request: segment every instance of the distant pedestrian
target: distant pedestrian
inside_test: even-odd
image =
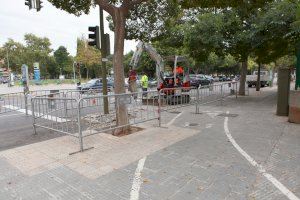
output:
[[[128,82],[129,86],[129,90],[131,93],[135,93],[133,95],[134,99],[137,99],[137,81],[136,83],[137,79],[137,72],[136,74],[135,70],[131,69],[129,72],[128,78],[129,76]]]
[[[144,74],[143,72],[143,75],[141,79],[141,83],[143,92],[143,96],[146,96],[147,95],[148,85],[148,77],[145,72]]]

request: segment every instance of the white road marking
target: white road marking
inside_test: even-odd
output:
[[[36,117],[42,116],[41,117],[41,118],[56,122],[61,123],[69,121],[63,118],[58,117],[49,115],[44,115],[40,113],[36,113],[36,112],[34,113]],[[26,113],[26,110],[24,109],[22,109],[18,107],[10,105],[7,105],[3,106],[3,107],[17,111],[22,113]],[[28,115],[32,115],[32,111],[30,110],[28,110]]]
[[[178,118],[184,113],[182,112],[180,113],[176,116],[169,122],[168,121],[167,126],[169,126],[173,124],[177,118]]]
[[[253,166],[268,180],[278,189],[287,197],[291,200],[300,200],[300,199],[287,188],[280,182],[274,177],[271,174],[267,173],[264,167],[256,162],[253,158],[242,149],[236,142],[230,133],[228,126],[228,117],[225,117],[224,123],[224,127],[225,133],[227,137],[232,144],[247,161]],[[229,110],[225,113],[229,114]]]
[[[204,128],[208,128],[207,129],[212,127],[212,124],[206,124],[206,127]]]
[[[138,165],[136,169],[134,178],[130,194],[130,200],[138,200],[139,198],[139,193],[141,185],[144,182],[141,179],[141,173],[143,169],[146,159],[146,157],[145,157],[141,159],[140,159],[138,163]]]
[[[16,114],[10,114],[6,115],[8,114],[4,115],[1,115],[0,118],[5,117],[16,116],[20,115],[18,116],[24,115],[24,113],[18,113]]]

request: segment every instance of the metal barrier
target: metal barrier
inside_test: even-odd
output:
[[[24,109],[25,109],[25,96],[23,92],[18,92],[20,93],[16,93],[2,94],[0,96],[0,114],[6,113],[17,110]]]
[[[64,89],[62,90],[43,90],[29,91],[28,93],[20,92],[16,93],[0,94],[0,114],[2,114],[15,111],[19,111],[26,114],[31,113],[31,100],[33,97],[40,96],[48,95],[52,93],[61,92],[66,92],[71,90]]]
[[[161,112],[180,108],[186,106],[195,105],[195,113],[199,113],[199,106],[204,104],[211,103],[219,100],[222,106],[224,99],[228,96],[235,95],[237,99],[238,82],[232,82],[213,85],[215,84],[205,86],[201,86],[198,88],[188,87],[190,88],[167,88],[160,90],[159,95],[159,126],[161,126]]]
[[[227,83],[215,85],[203,86],[197,88],[166,88],[159,91],[152,91],[132,93],[118,94],[100,95],[98,91],[74,91],[60,92],[33,97],[31,101],[33,113],[33,125],[35,133],[37,133],[36,128],[43,128],[72,136],[79,139],[80,151],[84,151],[84,138],[96,134],[105,132],[118,130],[122,128],[152,120],[158,120],[160,127],[161,123],[161,112],[174,110],[185,106],[196,105],[196,113],[199,112],[199,105],[219,100],[222,104],[224,97],[231,95],[237,95],[237,83]],[[118,125],[116,115],[117,112],[122,112],[129,119],[122,126]],[[108,103],[108,113],[105,113],[104,104],[106,100]],[[126,109],[121,110],[122,107]]]
[[[37,133],[36,128],[43,128],[72,136],[79,139],[80,151],[85,150],[83,146],[83,138],[96,134],[109,131],[113,131],[122,127],[117,126],[116,112],[118,112],[118,106],[122,105],[126,105],[127,110],[128,122],[122,126],[128,126],[144,122],[158,118],[157,102],[158,98],[158,91],[154,91],[131,93],[121,94],[99,95],[97,91],[87,93],[80,91],[71,91],[67,92],[61,92],[53,94],[35,97],[31,100],[33,111],[33,125],[35,134]],[[108,99],[108,113],[104,113],[104,100]]]

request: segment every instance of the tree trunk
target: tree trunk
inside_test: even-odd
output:
[[[261,63],[259,63],[258,66],[257,80],[256,85],[256,91],[260,91],[261,84],[260,81],[261,83],[261,78],[260,74],[261,70]]]
[[[125,84],[124,80],[125,80],[123,64],[124,41],[125,35],[125,22],[126,18],[125,18],[124,14],[120,8],[116,8],[113,18],[114,19],[115,33],[114,31],[115,35],[114,42],[115,40],[114,49],[113,65],[114,73],[114,80],[115,94],[124,94],[125,92]],[[116,110],[116,122],[117,126],[122,126],[122,128],[118,129],[114,132],[114,135],[118,135],[121,134],[128,129],[127,123],[129,122],[128,117],[128,113],[127,109],[126,104],[124,101],[124,97],[121,96],[117,97],[115,102],[117,103],[115,104]]]
[[[245,85],[247,72],[248,64],[248,59],[245,59],[242,63],[241,69],[240,80],[239,95],[240,95],[244,96],[245,94]]]

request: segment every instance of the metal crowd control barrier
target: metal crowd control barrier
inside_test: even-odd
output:
[[[33,125],[35,133],[37,133],[36,127],[43,128],[78,138],[80,147],[79,151],[84,151],[84,138],[100,133],[118,130],[122,128],[152,120],[157,120],[161,126],[161,113],[167,111],[178,109],[185,106],[196,105],[196,112],[199,112],[199,105],[215,101],[222,101],[226,96],[237,95],[237,83],[224,83],[224,84],[204,86],[197,88],[166,88],[159,91],[152,91],[132,93],[118,94],[100,95],[98,91],[75,91],[60,92],[33,97],[31,100],[33,113]],[[127,117],[128,121],[121,126],[117,124],[116,112],[127,112],[123,114]],[[104,102],[106,99],[108,103],[108,114],[104,110]],[[120,110],[125,107],[127,109]]]
[[[63,92],[69,91],[71,90],[64,89],[62,90],[42,90],[30,91],[27,93],[21,92],[4,94],[0,94],[0,114],[3,114],[15,111],[19,111],[22,113],[28,114],[28,112],[31,113],[31,98],[38,96],[49,95],[47,94],[58,92],[58,91]]]
[[[118,112],[118,106],[122,105],[126,105],[127,110],[128,122],[122,126],[124,127],[156,119],[158,119],[157,101],[158,99],[158,91],[152,91],[132,93],[121,94],[99,95],[99,91],[88,92],[78,91],[72,91],[68,92],[61,92],[48,95],[38,96],[31,99],[33,111],[33,122],[34,132],[37,133],[36,127],[43,128],[78,138],[80,146],[80,151],[84,151],[83,138],[96,134],[111,131],[122,128],[121,126],[117,126],[116,112]],[[104,113],[104,99],[108,100],[109,113]]]
[[[231,83],[214,84],[205,86],[201,86],[198,88],[189,87],[191,88],[171,88],[173,89],[165,88],[159,92],[159,126],[161,126],[161,112],[179,108],[191,105],[195,105],[195,113],[199,113],[199,106],[204,104],[211,103],[219,100],[222,106],[224,99],[228,96],[235,95],[237,99],[238,82],[229,82]]]

